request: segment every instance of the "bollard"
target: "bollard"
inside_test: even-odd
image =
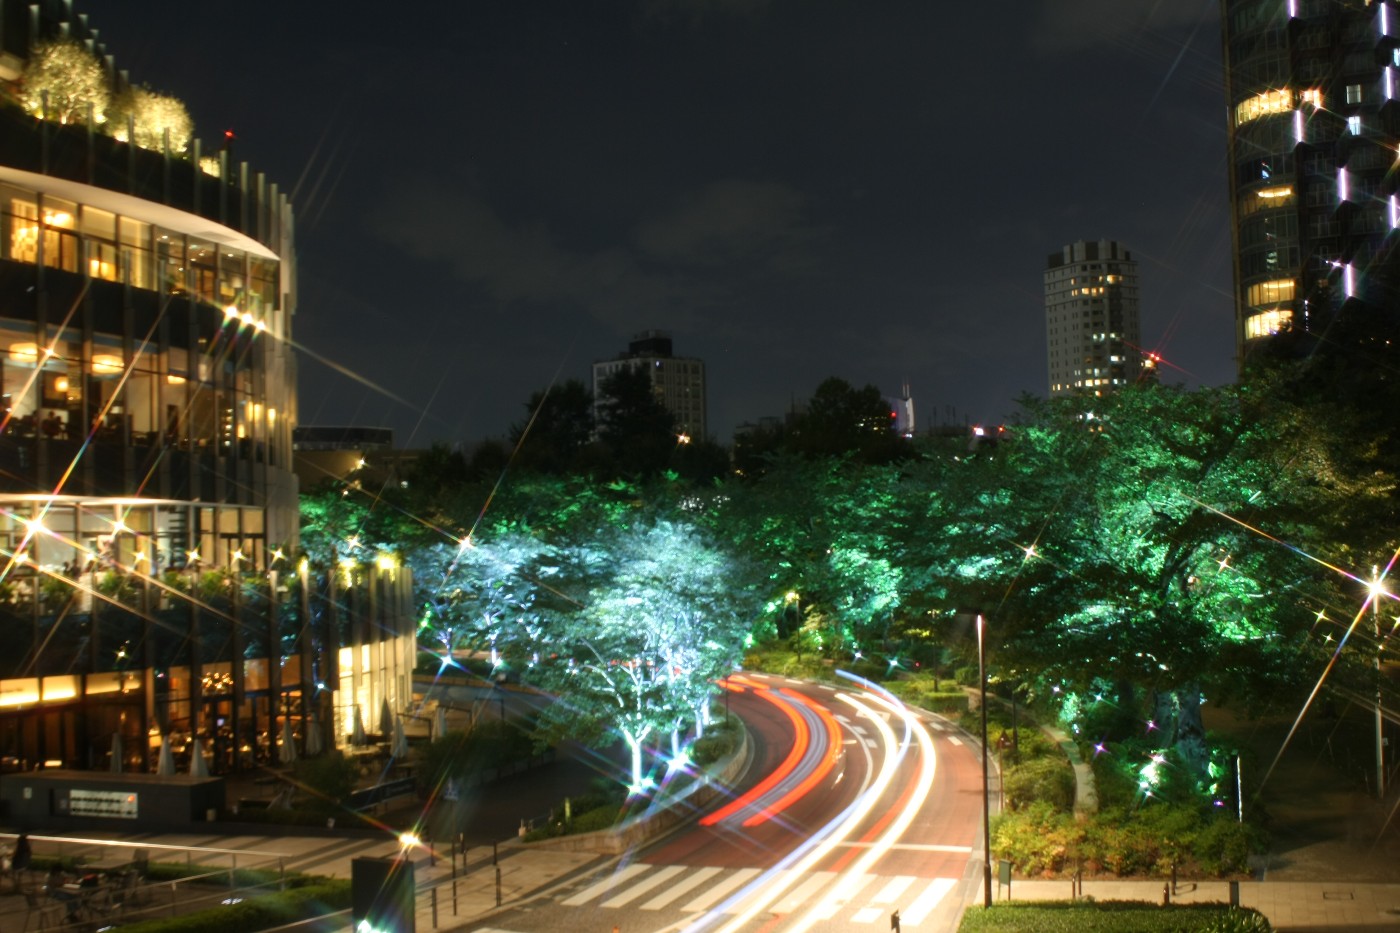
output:
[[[1168,906],[1171,902],[1171,888],[1169,882],[1164,882],[1163,891],[1163,906]]]
[[[497,907],[501,906],[502,895],[501,886],[501,870],[498,864],[495,868],[495,901]]]
[[[1229,881],[1229,903],[1231,907],[1240,907],[1239,881]]]
[[[452,882],[452,911],[454,916],[456,916],[458,912],[458,897],[457,882],[455,874],[454,874]]]
[[[437,887],[431,888],[431,918],[432,926],[435,930],[438,925],[438,908]]]
[[[1171,887],[1171,891],[1174,895],[1179,893],[1178,883],[1177,866],[1175,862],[1173,862],[1171,868],[1171,878],[1170,883]]]

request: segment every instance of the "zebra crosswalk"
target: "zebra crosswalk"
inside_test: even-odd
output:
[[[831,920],[840,917],[853,925],[871,924],[888,917],[893,910],[899,909],[903,928],[915,929],[935,912],[958,883],[957,879],[920,877],[909,875],[842,875],[828,870],[798,874],[790,870],[728,869],[711,866],[659,866],[635,861],[605,876],[586,879],[578,890],[569,893],[558,902],[565,907],[651,911],[672,910],[688,916],[712,911],[725,915],[742,915],[755,909],[777,916],[813,913],[816,919]]]

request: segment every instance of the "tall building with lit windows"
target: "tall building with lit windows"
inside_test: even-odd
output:
[[[1077,241],[1048,256],[1044,277],[1049,388],[1051,398],[1080,393],[1102,396],[1137,381],[1142,371],[1137,264],[1128,250],[1114,240]]]
[[[1395,170],[1400,121],[1400,8],[1393,0],[1222,0],[1225,77],[1228,111],[1229,188],[1232,206],[1237,353],[1242,368],[1252,348],[1287,327],[1315,333],[1347,302],[1387,302],[1395,286],[1396,228],[1400,223]]]
[[[633,337],[626,352],[613,359],[593,363],[592,376],[594,399],[597,406],[602,384],[608,377],[624,368],[643,368],[648,372],[656,399],[675,416],[675,430],[682,435],[702,440],[707,437],[705,366],[702,360],[674,356],[672,352],[672,338],[663,331],[641,332]]]
[[[291,438],[297,417],[291,327],[296,298],[293,212],[279,187],[225,151],[203,150],[186,122],[159,123],[161,108],[147,109],[71,0],[0,0],[0,640],[0,771],[55,768],[148,771],[162,737],[188,760],[200,748],[214,774],[274,761],[289,740],[301,753],[342,743],[362,719],[373,733],[381,710],[408,706],[415,647],[405,571],[351,560],[320,569],[296,558],[300,517]]]

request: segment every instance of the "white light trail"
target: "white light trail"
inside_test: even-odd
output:
[[[829,919],[867,884],[873,867],[905,833],[931,792],[936,771],[936,759],[932,739],[923,723],[911,714],[907,708],[894,697],[877,695],[877,699],[903,720],[906,734],[897,756],[886,755],[887,764],[891,759],[902,759],[906,754],[910,732],[918,740],[920,771],[914,791],[898,816],[879,837],[843,875],[827,896],[790,928],[791,933],[802,933],[820,921]],[[877,723],[889,749],[894,741],[893,732],[880,718]]]

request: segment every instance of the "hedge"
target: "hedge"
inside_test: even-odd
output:
[[[1122,933],[1127,930],[1136,933],[1269,933],[1272,929],[1267,919],[1257,911],[1216,904],[1195,904],[1156,906],[1141,902],[1111,901],[1042,902],[1028,901],[997,904],[989,908],[970,908],[964,914],[958,933]]]
[[[351,882],[347,880],[325,880],[280,892],[255,896],[234,904],[222,905],[181,916],[153,919],[122,925],[122,933],[252,933],[351,908]]]

